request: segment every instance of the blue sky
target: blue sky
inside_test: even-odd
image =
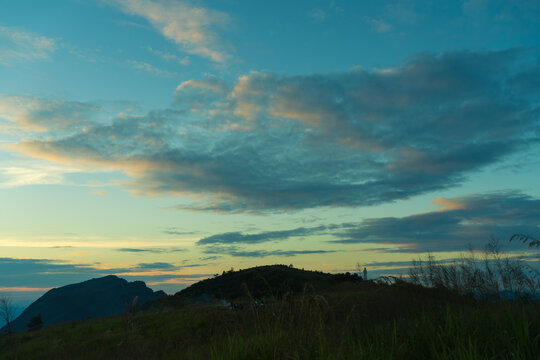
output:
[[[539,97],[540,93],[540,5],[535,1],[476,0],[447,2],[409,1],[176,1],[172,0],[0,1],[0,290],[21,303],[31,301],[49,288],[113,273],[131,279],[142,279],[155,288],[172,292],[225,269],[277,263],[333,272],[354,271],[357,263],[369,266],[372,274],[403,272],[409,260],[430,251],[441,258],[453,258],[470,247],[482,249],[492,235],[517,254],[527,250],[506,241],[515,231],[539,237],[540,199]]]

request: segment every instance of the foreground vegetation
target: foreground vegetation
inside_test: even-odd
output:
[[[540,305],[534,301],[495,301],[479,300],[442,288],[429,288],[400,281],[393,284],[378,284],[370,281],[348,282],[339,283],[329,291],[318,291],[307,285],[301,293],[288,293],[279,298],[268,299],[263,306],[254,301],[237,311],[213,304],[184,306],[180,308],[165,308],[143,313],[128,312],[124,316],[62,325],[35,331],[0,337],[0,359],[28,359],[41,358],[64,359],[341,359],[534,359],[540,352]]]
[[[432,256],[414,261],[408,282],[395,278],[387,278],[380,281],[364,281],[355,274],[327,274],[278,265],[225,272],[220,276],[202,281],[172,296],[156,301],[150,311],[136,313],[134,304],[123,316],[84,321],[0,337],[0,359],[312,359],[537,359],[540,352],[540,277],[537,269],[519,258],[501,254],[496,243],[492,242],[480,258],[473,253],[452,261],[438,262]],[[540,243],[525,236],[517,239],[539,247]]]

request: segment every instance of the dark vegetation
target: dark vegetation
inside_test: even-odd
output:
[[[364,281],[352,274],[334,275],[301,270],[281,265],[260,267],[231,272],[203,281],[164,300],[158,300],[151,311],[139,312],[132,306],[123,316],[70,323],[34,331],[0,337],[0,359],[27,359],[40,358],[63,359],[349,359],[537,359],[540,352],[540,304],[534,296],[503,297],[478,295],[475,288],[454,288],[436,279],[444,278],[443,267],[456,266],[457,284],[468,284],[469,274],[474,274],[476,269],[486,270],[483,259],[457,261],[453,264],[441,264],[432,259],[416,264],[412,271],[421,272],[416,283],[395,278],[390,281]],[[236,310],[232,310],[228,303],[243,304]],[[481,275],[475,281],[489,281],[488,277]],[[434,282],[425,282],[431,272]],[[537,274],[524,271],[531,278]],[[489,265],[496,269],[496,262]]]
[[[29,319],[31,320],[27,323],[27,327],[29,331],[32,331],[41,329],[43,325],[42,317],[41,314],[39,314]]]

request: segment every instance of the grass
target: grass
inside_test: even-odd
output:
[[[182,308],[131,314],[117,317],[66,324],[36,331],[0,337],[0,359],[209,359],[534,359],[540,351],[540,307],[537,301],[495,301],[479,300],[442,288],[429,288],[399,281],[394,284],[377,284],[372,282],[344,283],[328,292],[317,291],[308,286],[299,294],[286,294],[279,298],[268,298],[264,306],[251,305],[237,312],[215,306],[188,306]]]
[[[438,261],[430,254],[424,259],[413,260],[413,265],[409,272],[410,280],[414,283],[423,285],[427,287],[446,288],[460,293],[469,294],[485,299],[498,299],[502,297],[519,298],[537,298],[540,290],[540,273],[537,268],[533,267],[521,258],[502,253],[496,240],[492,239],[478,257],[472,249],[467,256],[463,254],[460,259],[444,263]],[[538,247],[540,242],[524,235],[517,234],[511,238],[530,243],[528,247]]]

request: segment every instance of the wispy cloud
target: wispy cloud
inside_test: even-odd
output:
[[[314,20],[318,22],[323,22],[327,18],[327,14],[322,10],[318,8],[314,8],[309,11],[307,15]]]
[[[228,255],[234,257],[259,258],[272,256],[285,257],[292,257],[302,255],[322,254],[329,253],[334,253],[338,251],[334,250],[266,250],[248,250],[240,248],[236,246],[225,246],[216,245],[212,246],[207,246],[203,251],[204,253],[209,254]]]
[[[94,104],[54,99],[50,99],[35,97],[0,94],[0,119],[4,119],[8,121],[10,125],[3,125],[3,130],[8,130],[11,128],[24,129],[22,130],[41,132],[54,131],[58,132],[73,129],[79,130],[85,126],[91,125],[94,115],[103,109],[102,107]]]
[[[29,61],[47,59],[56,50],[57,46],[54,39],[34,34],[18,28],[2,26],[0,24],[0,65],[8,65],[18,61]]]
[[[178,76],[178,74],[174,72],[172,72],[158,68],[152,65],[145,62],[138,61],[132,60],[128,60],[127,63],[131,68],[142,71],[159,76],[168,77],[170,78]]]
[[[187,231],[174,227],[170,227],[172,228],[168,228],[162,231],[164,234],[171,235],[192,235],[198,233],[194,231]]]
[[[386,33],[392,30],[392,25],[386,21],[382,19],[378,19],[366,17],[363,19],[372,26],[374,31],[378,33]]]
[[[276,241],[283,241],[293,237],[300,237],[326,233],[331,230],[352,226],[352,224],[343,224],[339,225],[334,225],[320,226],[308,228],[302,227],[290,230],[272,231],[268,231],[251,234],[245,234],[238,232],[232,232],[217,234],[200,239],[197,243],[197,245],[219,244],[255,244]]]
[[[174,54],[168,52],[155,49],[154,49],[150,47],[147,49],[154,54],[158,56],[167,61],[169,61],[182,65],[189,65],[190,63],[190,59],[188,56],[180,57]]]
[[[180,45],[183,51],[209,59],[215,62],[222,63],[232,57],[224,48],[222,39],[213,28],[225,25],[230,21],[228,15],[222,12],[193,5],[183,1],[161,0],[156,1],[142,0],[114,0],[113,2],[125,13],[142,17],[149,21],[162,35]]]
[[[135,253],[160,253],[179,252],[183,252],[188,250],[184,248],[171,247],[167,247],[169,248],[119,248],[115,250],[122,252]]]
[[[6,188],[31,185],[54,184],[61,184],[65,182],[65,174],[69,172],[75,172],[79,171],[78,169],[63,167],[55,165],[30,163],[25,166],[21,166],[22,164],[15,166],[0,166],[0,188]]]
[[[163,262],[154,262],[152,263],[140,263],[136,266],[132,268],[134,271],[143,270],[151,270],[170,271],[177,270],[180,268],[177,266],[169,263]]]
[[[199,258],[200,261],[211,261],[216,260],[222,257],[220,256],[209,256],[205,257]]]

